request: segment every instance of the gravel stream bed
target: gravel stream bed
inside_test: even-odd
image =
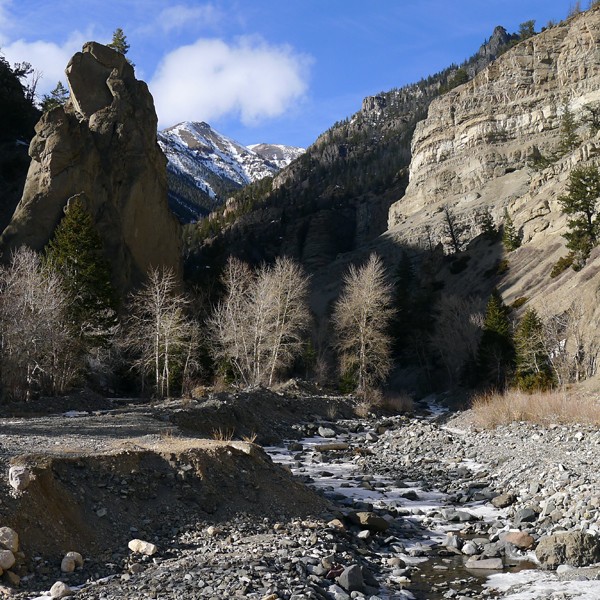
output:
[[[584,548],[576,558],[555,552],[553,565],[540,564],[537,555],[544,539],[579,533],[597,541],[600,529],[600,432],[588,426],[541,426],[519,423],[489,431],[476,431],[465,413],[434,418],[397,417],[363,420],[314,421],[294,426],[297,440],[268,450],[270,455],[330,500],[330,509],[308,518],[282,519],[276,513],[259,518],[242,513],[224,522],[198,521],[195,526],[161,528],[151,540],[159,549],[154,556],[143,556],[115,549],[114,564],[101,566],[86,556],[83,571],[63,576],[57,568],[49,569],[50,581],[54,575],[74,587],[78,598],[102,600],[154,598],[217,599],[242,597],[269,600],[425,599],[430,600],[504,598],[514,600],[600,599],[599,562],[600,548]],[[0,455],[3,461],[34,443],[44,450],[57,451],[78,437],[85,428],[105,432],[98,437],[84,435],[89,451],[108,450],[124,432],[133,440],[150,441],[168,433],[170,425],[141,410],[132,415],[122,414],[72,417],[61,433],[52,434],[28,419],[3,420]],[[11,597],[32,599],[41,593],[10,591]],[[27,574],[22,585],[29,586]]]

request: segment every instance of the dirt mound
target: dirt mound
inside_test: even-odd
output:
[[[345,397],[310,395],[299,388],[293,389],[289,388],[283,393],[278,393],[265,389],[259,389],[232,394],[226,392],[210,394],[207,398],[194,399],[184,404],[180,402],[170,410],[168,418],[173,424],[186,431],[207,436],[222,433],[238,438],[256,436],[256,441],[263,445],[277,444],[283,440],[299,436],[300,432],[292,427],[300,422],[330,418],[350,418],[354,416],[352,402]],[[155,407],[156,419],[165,414],[164,406]]]
[[[225,521],[240,512],[258,517],[287,518],[320,512],[327,505],[322,498],[293,480],[287,471],[275,465],[259,446],[241,442],[199,442],[193,447],[191,441],[174,439],[165,442],[160,450],[136,449],[95,456],[55,457],[34,455],[20,456],[14,462],[27,465],[35,478],[26,490],[15,497],[5,497],[0,506],[1,522],[19,532],[22,548],[29,560],[38,555],[58,561],[68,551],[75,550],[98,561],[112,561],[126,555],[127,541],[136,536],[164,547],[172,544],[177,532],[202,521],[213,522]]]

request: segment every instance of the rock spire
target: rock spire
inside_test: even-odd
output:
[[[55,108],[44,114],[36,126],[29,152],[32,160],[21,200],[9,224],[0,237],[0,244],[4,254],[24,244],[40,251],[50,239],[70,197],[83,195],[105,247],[107,257],[112,264],[114,284],[124,292],[141,282],[150,267],[166,266],[181,274],[180,227],[169,211],[167,203],[166,160],[157,143],[157,119],[152,97],[145,83],[135,78],[133,68],[122,54],[95,42],[87,42],[65,68],[71,96],[66,104]]]

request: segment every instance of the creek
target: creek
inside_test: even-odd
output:
[[[313,435],[283,446],[265,448],[275,462],[285,465],[305,483],[319,490],[338,507],[342,514],[352,511],[372,511],[388,520],[393,525],[388,532],[371,536],[357,531],[357,537],[371,541],[368,549],[371,557],[375,556],[380,566],[378,577],[381,587],[376,598],[386,599],[399,598],[425,600],[492,598],[500,597],[498,592],[486,585],[489,576],[495,573],[514,573],[535,567],[526,553],[504,558],[504,568],[499,571],[465,567],[468,556],[453,548],[448,542],[455,536],[464,544],[469,541],[479,544],[487,543],[487,530],[493,524],[498,525],[506,519],[506,513],[483,500],[457,504],[449,494],[432,487],[425,481],[400,480],[369,472],[364,456],[369,454],[371,445],[379,439],[384,430],[377,422],[361,421],[338,421],[334,423],[308,424],[302,431]],[[474,482],[478,481],[484,471],[482,466],[471,460],[464,460],[457,465]]]

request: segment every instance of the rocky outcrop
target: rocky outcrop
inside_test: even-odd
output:
[[[180,273],[180,235],[179,226],[167,207],[166,161],[157,143],[156,134],[157,119],[152,98],[145,83],[135,78],[133,68],[121,54],[94,42],[88,42],[71,60],[66,70],[71,96],[65,107],[58,107],[44,114],[36,126],[36,134],[28,150],[32,159],[22,197],[10,223],[0,237],[0,243],[5,254],[23,244],[40,251],[51,237],[69,199],[78,194],[83,195],[103,240],[107,256],[113,267],[114,284],[121,290],[128,290],[140,282],[149,268],[155,266],[169,267]]]
[[[470,76],[473,77],[492,60],[495,60],[501,53],[505,51],[508,45],[512,42],[518,41],[519,36],[515,34],[509,34],[503,26],[497,26],[494,30],[492,36],[482,45],[470,64],[465,67]]]

